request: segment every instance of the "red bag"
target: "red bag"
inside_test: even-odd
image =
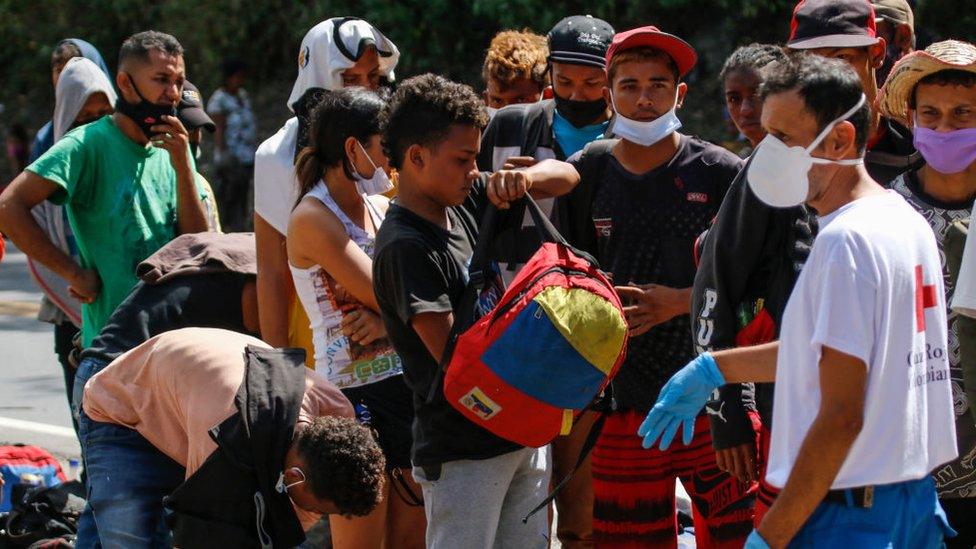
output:
[[[468,329],[456,337],[445,356],[449,358],[444,381],[444,394],[449,403],[472,422],[503,438],[526,446],[541,447],[561,434],[568,434],[576,417],[602,392],[624,361],[627,337],[627,326],[620,301],[612,285],[589,256],[570,247],[558,233],[532,200],[526,197],[526,206],[546,241],[519,272],[495,307]],[[486,214],[471,263],[469,287],[484,286],[482,274],[488,266],[488,241],[493,239],[495,208]],[[466,290],[455,323],[456,332],[464,319],[471,317],[477,293]]]

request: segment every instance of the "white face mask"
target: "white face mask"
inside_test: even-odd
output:
[[[809,155],[838,123],[847,119],[863,106],[866,99],[863,93],[857,104],[825,127],[808,147],[795,146],[790,147],[770,133],[759,143],[748,168],[747,177],[749,186],[760,200],[772,207],[785,208],[797,206],[805,202],[809,192],[808,174],[813,164],[836,164],[846,166],[863,164],[863,158],[843,160],[832,160],[814,157]]]
[[[650,146],[662,140],[681,128],[682,124],[676,115],[678,92],[676,87],[675,98],[675,103],[669,111],[656,119],[649,121],[637,121],[623,116],[616,107],[611,93],[611,102],[616,113],[612,127],[607,131],[615,136],[635,143],[642,146]]]
[[[376,195],[385,193],[395,188],[386,172],[375,164],[361,143],[357,142],[360,148],[367,157],[374,169],[374,173],[371,177],[367,178],[362,177],[357,171],[354,166],[351,166],[357,190],[360,194],[364,194],[368,196]]]
[[[301,480],[294,482],[290,484],[286,484],[284,478],[284,470],[279,474],[279,478],[276,483],[275,489],[280,493],[287,493],[288,489],[299,484],[306,482],[306,477],[304,473],[300,468],[296,467],[292,467],[291,470],[301,475]]]

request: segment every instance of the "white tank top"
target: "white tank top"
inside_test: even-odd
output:
[[[316,265],[306,269],[298,268],[289,263],[297,294],[309,318],[315,354],[315,371],[340,388],[348,388],[370,384],[402,373],[402,365],[388,338],[380,339],[366,346],[355,343],[342,333],[341,320],[346,313],[359,307],[366,308],[320,266]],[[348,218],[331,197],[324,182],[320,181],[306,196],[314,197],[328,208],[339,218],[351,240],[372,258],[374,250],[374,238]],[[362,195],[367,210],[375,227],[379,227],[385,217],[366,196]]]

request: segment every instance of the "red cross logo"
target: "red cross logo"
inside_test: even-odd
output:
[[[924,285],[923,276],[923,270],[921,265],[915,266],[915,309],[917,332],[925,332],[925,309],[937,306],[936,285]]]

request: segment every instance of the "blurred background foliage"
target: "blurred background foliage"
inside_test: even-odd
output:
[[[31,136],[52,115],[54,96],[50,78],[50,54],[58,41],[71,36],[94,43],[114,71],[119,45],[131,33],[152,28],[174,34],[186,48],[187,75],[208,97],[220,83],[220,63],[228,54],[245,59],[249,67],[246,87],[252,97],[259,122],[259,138],[266,138],[289,116],[284,104],[297,70],[296,56],[303,35],[316,23],[333,16],[356,15],[371,21],[392,39],[402,52],[397,79],[431,70],[481,89],[480,68],[489,39],[499,30],[528,28],[543,34],[565,15],[588,13],[609,21],[618,31],[650,23],[686,39],[697,48],[701,61],[689,77],[690,95],[681,114],[687,131],[714,140],[726,139],[727,125],[722,121],[723,103],[716,75],[725,57],[737,46],[755,42],[783,43],[788,35],[790,14],[796,0],[566,0],[336,0],[312,1],[268,0],[0,0],[0,129],[5,135],[13,124],[23,125]],[[922,35],[920,46],[941,38],[976,39],[976,0],[920,0],[916,10],[916,26]]]

